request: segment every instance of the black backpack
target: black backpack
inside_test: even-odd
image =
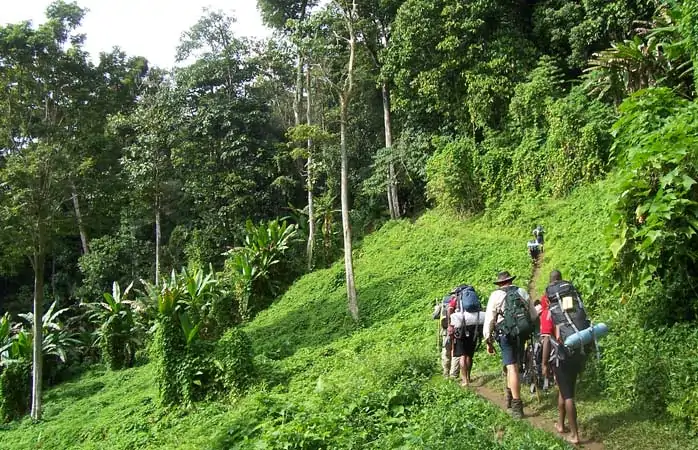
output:
[[[518,292],[519,288],[515,286],[509,286],[501,289],[505,292],[505,297],[502,306],[502,312],[503,320],[496,325],[497,332],[514,339],[518,339],[523,342],[530,337],[534,329],[534,325],[530,315],[529,304]]]
[[[546,289],[546,294],[548,298],[550,306],[549,307],[553,323],[559,328],[560,338],[563,343],[570,336],[591,326],[590,320],[588,318],[580,296],[573,284],[567,281],[559,281],[549,285]],[[586,349],[568,349],[567,350],[572,352],[580,350],[584,353]]]

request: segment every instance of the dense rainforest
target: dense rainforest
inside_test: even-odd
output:
[[[465,448],[432,430],[462,420],[449,410],[470,409],[471,448],[565,448],[552,437],[509,421],[506,430],[496,428],[507,419],[451,386],[428,381],[438,370],[427,315],[434,299],[465,280],[486,294],[496,270],[509,269],[528,277],[525,242],[535,224],[545,224],[550,242],[542,268],[566,270],[584,294],[591,312],[613,326],[602,353],[587,369],[583,392],[601,399],[610,411],[627,410],[656,424],[656,443],[688,449],[682,437],[698,434],[698,271],[698,105],[698,2],[646,0],[471,0],[258,0],[258,9],[275,34],[268,40],[241,38],[234,33],[235,17],[209,9],[181,35],[174,68],[153,67],[145,57],[115,49],[94,59],[83,48],[86,37],[77,31],[87,11],[76,4],[59,0],[48,7],[44,24],[19,23],[0,25],[0,415],[16,448],[92,448],[100,445],[99,432],[62,428],[41,432],[66,409],[85,375],[84,396],[132,383],[138,393],[133,422],[122,428],[93,423],[118,448]],[[597,438],[622,449],[630,437],[597,426]],[[163,427],[202,429],[185,442],[163,437]],[[129,395],[115,390],[99,404],[114,405]],[[80,414],[64,419],[78,427]],[[216,423],[195,422],[205,415]]]

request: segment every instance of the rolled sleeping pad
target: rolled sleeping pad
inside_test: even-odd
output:
[[[458,328],[462,326],[464,320],[465,322],[465,326],[483,325],[485,318],[485,311],[477,312],[469,312],[465,311],[463,312],[454,312],[451,316],[451,325]]]
[[[608,326],[603,323],[599,323],[573,334],[565,340],[564,345],[570,348],[575,348],[592,343],[594,339],[598,340],[606,336],[609,332]]]

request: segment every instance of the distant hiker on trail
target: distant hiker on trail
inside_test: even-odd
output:
[[[574,348],[570,348],[564,345],[568,337],[591,326],[587,317],[580,296],[572,283],[563,280],[560,271],[554,269],[550,275],[550,283],[542,300],[543,310],[541,321],[541,332],[547,332],[549,337],[543,348],[544,373],[548,372],[550,365],[554,373],[559,390],[558,401],[558,420],[555,427],[560,434],[571,432],[567,439],[572,444],[579,444],[580,440],[578,431],[577,414],[575,399],[575,390],[577,378],[585,366],[587,353],[590,349],[580,345]],[[565,426],[565,418],[569,424],[569,431]]]
[[[532,233],[537,243],[540,244],[541,250],[541,252],[544,244],[544,235],[545,231],[543,227],[539,224],[535,228]]]
[[[534,239],[533,239],[529,241],[528,241],[527,245],[529,254],[531,258],[534,262],[537,261],[542,249],[542,245],[539,243]]]
[[[452,297],[450,294],[444,298],[443,301],[436,304],[432,317],[436,320],[439,320],[439,331],[438,336],[441,353],[441,363],[443,371],[443,376],[447,378],[457,378],[460,366],[460,358],[452,356],[452,346],[451,337],[448,333],[449,325],[449,315],[448,308]]]
[[[506,366],[507,378],[506,398],[507,402],[507,408],[511,408],[513,418],[523,418],[523,404],[520,394],[519,370],[524,356],[524,344],[531,335],[537,314],[534,304],[525,290],[513,285],[514,277],[505,271],[499,273],[495,282],[498,287],[490,296],[487,306],[484,327],[484,337],[487,341],[488,353],[494,354],[493,340],[499,343],[502,354],[502,364]]]
[[[449,305],[449,332],[452,336],[452,357],[460,359],[459,363],[461,372],[461,386],[470,386],[474,354],[483,336],[483,325],[485,318],[478,295],[473,287],[468,285],[462,285],[450,292],[452,296]]]

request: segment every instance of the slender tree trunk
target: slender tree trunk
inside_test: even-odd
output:
[[[87,254],[89,253],[88,240],[87,234],[84,226],[83,219],[81,213],[77,189],[75,183],[71,181],[72,200],[80,237],[82,246],[83,255]]]
[[[295,88],[293,106],[294,122],[294,126],[298,127],[301,123],[301,102],[303,91],[303,59],[299,48],[298,52],[296,64],[296,84]]]
[[[155,285],[159,287],[160,267],[160,252],[161,230],[161,220],[160,203],[158,198],[156,201],[155,232],[155,242]]]
[[[45,251],[43,245],[40,243],[33,258],[34,273],[35,283],[33,305],[33,315],[34,317],[32,329],[33,342],[32,361],[32,389],[31,412],[31,418],[36,421],[41,420],[42,408],[41,398],[42,392],[42,368],[43,364],[42,355],[42,345],[43,341],[42,330],[43,306],[44,298],[44,289]],[[43,225],[39,224],[39,240],[43,240]]]
[[[400,217],[399,202],[397,192],[397,185],[394,164],[391,159],[389,166],[387,189],[388,201],[391,219],[397,219]],[[388,150],[392,148],[392,133],[390,93],[387,83],[383,82],[382,85],[383,112],[384,118],[385,142],[385,146]]]
[[[358,321],[359,317],[359,313],[356,290],[354,280],[352,246],[352,234],[351,230],[349,200],[348,161],[346,136],[347,130],[348,103],[346,99],[342,98],[340,104],[340,135],[341,157],[341,207],[343,231],[345,269],[349,311],[354,320]]]
[[[340,94],[340,139],[341,161],[341,204],[344,246],[345,268],[349,312],[356,322],[359,318],[359,311],[356,290],[354,282],[351,230],[349,200],[348,158],[347,141],[348,112],[349,102],[353,87],[353,76],[356,40],[354,29],[354,20],[356,16],[357,8],[356,0],[352,0],[352,11],[345,11],[347,28],[349,33],[348,43],[349,47],[349,58],[347,68],[347,75],[343,90]]]
[[[307,163],[307,183],[308,205],[308,221],[309,229],[307,246],[308,270],[312,270],[313,264],[313,259],[315,236],[315,219],[313,199],[313,175],[313,162],[312,149],[313,145],[311,137],[307,143],[308,154]],[[309,67],[306,74],[306,87],[307,98],[306,119],[308,127],[312,124],[311,109],[312,105],[311,101],[310,70]]]

